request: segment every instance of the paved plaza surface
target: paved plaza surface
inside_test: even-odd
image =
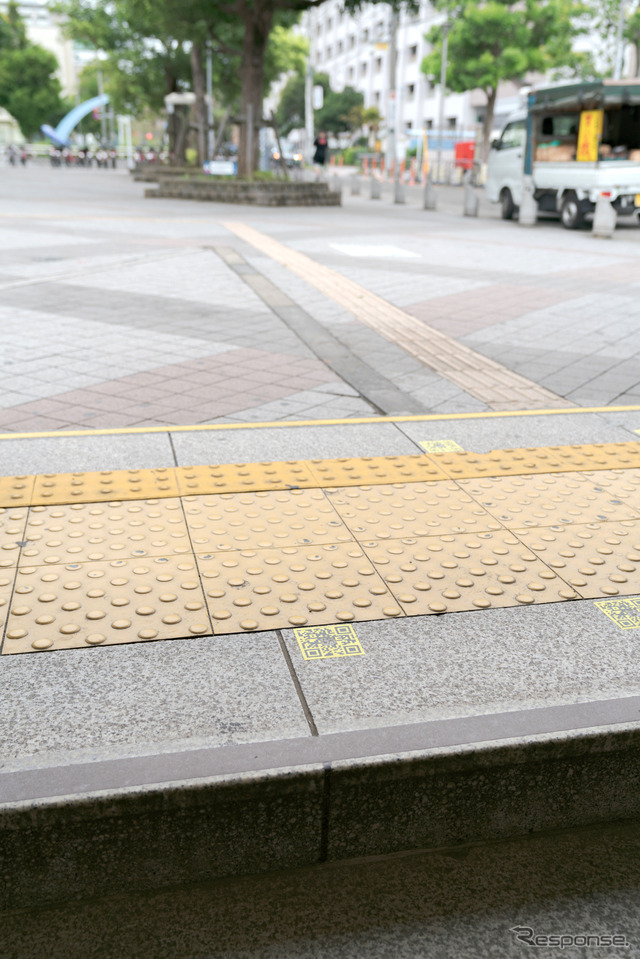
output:
[[[424,212],[416,190],[401,207],[344,192],[342,208],[277,210],[146,198],[126,172],[34,168],[1,171],[0,627],[4,632],[0,670],[0,871],[6,956],[474,956],[520,956],[532,953],[510,930],[531,925],[539,933],[626,935],[620,948],[567,946],[564,955],[640,955],[637,903],[640,568],[640,225],[625,223],[610,241],[544,221],[529,230],[500,220],[483,206],[478,220],[461,217],[462,195],[444,189],[438,212]],[[293,627],[323,627],[322,641]]]

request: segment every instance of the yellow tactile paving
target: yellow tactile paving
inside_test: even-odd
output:
[[[326,544],[310,547],[287,547],[282,549],[247,550],[196,556],[209,609],[216,633],[262,630],[276,628],[309,626],[341,622],[395,618],[402,615],[402,611],[361,548],[353,540],[347,544]]]
[[[165,556],[142,560],[115,560],[111,562],[63,565],[50,567],[26,566],[19,568],[8,620],[3,653],[8,654],[32,651],[125,643],[211,634],[211,626],[193,556],[178,558]]]
[[[362,458],[347,458],[328,460],[310,460],[309,465],[317,484],[323,488],[335,486],[357,486],[367,484],[426,481],[444,479],[448,476],[427,455],[418,454],[414,455]]]
[[[407,615],[418,615],[553,602],[579,598],[579,594],[525,546],[514,534],[504,531],[466,534],[365,543],[363,548]]]
[[[178,488],[174,470],[169,468],[140,470],[121,470],[94,472],[82,472],[63,474],[43,474],[36,477],[31,504],[49,504],[90,503],[120,500],[178,496]]]
[[[640,443],[636,441],[622,443],[600,444],[500,450],[485,454],[469,452],[431,453],[432,458],[451,478],[470,478],[484,476],[519,475],[542,473],[640,467]]]
[[[221,494],[209,496],[183,498],[184,508],[194,550],[198,552],[217,550],[223,551],[247,548],[262,548],[347,542],[353,538],[321,489],[307,490],[269,491],[241,494]]]
[[[429,483],[399,484],[340,488],[328,490],[327,495],[335,509],[358,540],[399,538],[458,532],[502,529],[501,523],[456,484],[450,481]]]
[[[569,523],[592,522],[639,518],[640,514],[628,502],[611,495],[607,489],[598,487],[581,473],[552,474],[478,480],[460,480],[460,486],[505,525],[511,528],[530,526],[561,525]]]
[[[28,509],[24,507],[12,508],[6,508],[0,507],[0,570],[17,566],[19,559],[24,536],[27,519]]]
[[[479,456],[454,452],[357,459],[297,461],[7,478],[0,485],[0,632],[3,654],[284,628],[321,627],[339,623],[599,597],[622,597],[640,593],[640,443],[514,451]],[[462,463],[469,476],[452,476],[455,463]],[[505,471],[493,475],[501,456]]]
[[[86,504],[75,503],[64,506],[35,506],[30,509],[21,556],[21,564],[50,565],[158,555],[178,555],[192,552],[180,498]]]
[[[26,475],[24,476],[0,476],[0,507],[18,506],[27,506],[31,504],[34,485],[36,477],[32,475]]]
[[[590,524],[517,530],[517,534],[526,546],[561,576],[585,598],[637,594],[640,590],[640,521],[623,521],[618,523]]]
[[[8,614],[10,600],[14,584],[17,568],[15,567],[9,569],[0,569],[0,636],[2,635]]]
[[[285,461],[283,462],[264,462],[252,464],[234,464],[230,465],[216,464],[205,466],[179,467],[175,471],[180,495],[198,495],[215,493],[304,488],[318,485],[311,474],[308,463],[301,461]]]

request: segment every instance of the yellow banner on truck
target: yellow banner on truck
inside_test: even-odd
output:
[[[576,160],[584,162],[596,162],[598,158],[598,150],[600,138],[602,134],[604,110],[581,111],[577,147]]]

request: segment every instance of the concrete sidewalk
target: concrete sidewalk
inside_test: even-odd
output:
[[[314,871],[330,861],[337,889],[355,874],[342,860],[513,839],[511,847],[489,847],[496,881],[528,832],[565,829],[567,856],[583,841],[597,854],[598,835],[576,832],[589,824],[640,816],[637,630],[640,623],[633,594],[638,543],[637,469],[625,469],[603,515],[573,517],[570,535],[603,534],[588,563],[624,579],[613,619],[590,598],[355,623],[358,654],[307,659],[292,628],[2,656],[0,809],[2,900],[11,955],[359,955],[525,955],[528,948],[506,939],[507,921],[539,924],[556,915],[583,926],[591,913],[562,904],[563,890],[585,866],[561,869],[553,903],[518,912],[510,899],[498,919],[492,897],[466,897],[457,918],[431,913],[413,938],[396,930],[397,912],[378,936],[361,928],[330,945],[301,941],[299,926],[272,948],[257,936],[268,897],[259,879],[229,879],[240,874],[299,869],[278,881],[282,890],[334,881]],[[0,286],[3,375],[0,477],[227,464],[424,454],[423,442],[471,451],[637,442],[640,427],[636,232],[623,231],[611,243],[541,225],[527,233],[508,223],[427,214],[415,208],[376,207],[355,196],[342,210],[247,210],[155,201],[151,210],[126,175],[80,170],[14,170],[5,180],[0,238],[7,249]],[[223,935],[224,917],[203,925],[195,905],[177,942],[166,926],[155,939],[144,929],[166,889],[181,887],[175,900],[193,893],[202,907],[228,893],[241,911],[257,896],[244,939],[213,946],[207,937]],[[448,889],[441,864],[418,858],[406,870],[389,859],[364,871],[394,889],[410,874],[422,889],[432,868],[437,889]],[[585,930],[638,935],[608,871],[603,868],[601,909],[611,921]],[[103,940],[76,930],[72,904],[87,899]],[[119,941],[112,930],[121,895],[139,911]],[[29,569],[54,579],[64,564],[36,558]],[[472,855],[461,882],[478,883],[483,863]],[[636,854],[635,826],[610,838]],[[554,840],[539,836],[540,862],[551,863]],[[408,897],[397,907],[415,923],[417,905]],[[547,518],[534,527],[543,539],[559,527]],[[483,942],[478,914],[495,909]],[[548,500],[578,505],[568,489]],[[602,492],[597,470],[583,479]],[[520,389],[536,410],[514,400]],[[45,930],[58,928],[53,946]]]

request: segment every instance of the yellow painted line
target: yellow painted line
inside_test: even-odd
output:
[[[87,430],[67,430],[19,433],[15,432],[0,434],[0,440],[49,438],[77,436],[122,435],[171,432],[218,431],[272,428],[287,428],[342,425],[358,425],[380,423],[429,422],[510,417],[617,412],[640,412],[640,405],[622,405],[624,406],[580,407],[459,413],[398,415],[288,421],[276,421],[183,425],[179,426],[133,427],[110,428]]]

